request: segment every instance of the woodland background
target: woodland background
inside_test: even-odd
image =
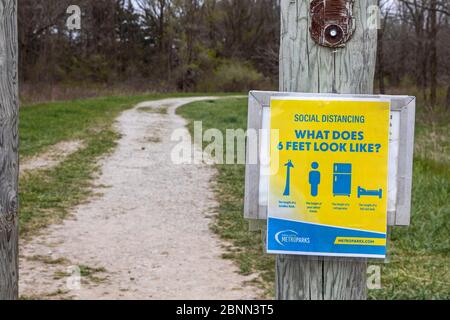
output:
[[[244,91],[251,89],[276,89],[278,85],[278,55],[280,26],[279,0],[28,0],[18,0],[21,97],[25,103],[77,98],[108,94],[127,94],[139,92]],[[405,93],[419,96],[424,107],[430,109],[450,109],[450,5],[448,0],[378,0],[381,11],[381,28],[378,32],[378,46],[375,91],[383,93]],[[69,5],[79,5],[82,13],[80,30],[69,30],[66,25]]]

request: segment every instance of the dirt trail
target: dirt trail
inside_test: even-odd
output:
[[[102,172],[95,184],[94,192],[103,194],[74,209],[73,215],[62,224],[50,226],[41,235],[21,245],[20,269],[20,294],[26,297],[90,299],[250,299],[259,297],[258,290],[247,283],[251,278],[238,275],[236,266],[230,261],[222,259],[223,243],[209,230],[213,209],[216,205],[211,188],[211,180],[215,174],[213,168],[205,165],[174,165],[170,157],[172,148],[177,142],[170,141],[173,129],[185,127],[185,120],[175,114],[175,110],[178,106],[194,101],[214,98],[180,98],[143,103],[123,113],[117,120],[117,130],[123,135],[114,153],[102,162]],[[76,273],[70,276],[72,265],[81,266],[81,287],[77,286],[78,280]]]
[[[66,158],[77,151],[83,147],[83,142],[80,140],[75,140],[71,141],[64,141],[56,144],[50,147],[45,151],[41,153],[36,156],[26,159],[20,163],[20,171],[22,175],[25,172],[40,169],[50,169],[56,166]]]

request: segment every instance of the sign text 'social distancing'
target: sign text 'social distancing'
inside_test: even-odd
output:
[[[271,101],[270,125],[272,130],[278,130],[278,135],[271,135],[271,160],[271,172],[269,188],[269,198],[267,247],[268,253],[280,253],[329,256],[385,257],[386,251],[388,165],[388,151],[390,103],[386,100],[364,99],[338,99],[334,98],[317,100],[274,97]]]

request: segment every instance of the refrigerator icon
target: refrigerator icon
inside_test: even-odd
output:
[[[333,196],[351,196],[351,182],[352,168],[352,164],[348,163],[335,163],[333,166]]]

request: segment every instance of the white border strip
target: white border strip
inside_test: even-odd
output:
[[[290,219],[277,217],[268,215],[268,219],[270,218],[275,219],[293,222],[305,224],[308,224],[322,226],[334,228],[344,229],[348,230],[364,232],[380,234],[385,235],[387,235],[387,232],[381,232],[365,230],[349,228],[348,227],[344,227],[329,225],[322,224],[318,223],[308,222],[297,220]]]
[[[267,250],[265,251],[269,254],[280,254],[297,255],[318,256],[342,257],[348,257],[369,258],[378,258],[385,259],[387,255],[367,254],[361,254],[341,253],[337,253],[315,252],[308,252],[294,251],[272,250]]]
[[[338,96],[340,97],[320,96],[271,96],[271,101],[281,100],[282,101],[286,101],[292,100],[299,101],[303,100],[308,101],[319,101],[323,100],[330,101],[355,101],[376,102],[391,102],[390,98],[381,97],[383,98],[369,97],[365,98],[355,97],[344,97]]]

